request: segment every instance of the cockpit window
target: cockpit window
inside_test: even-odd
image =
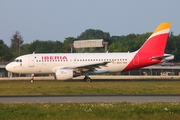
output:
[[[22,59],[16,59],[12,62],[22,62]]]

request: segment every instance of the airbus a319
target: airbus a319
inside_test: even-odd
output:
[[[46,54],[48,53],[31,54],[23,55],[16,58],[13,62],[9,63],[6,67],[7,70],[14,73],[27,74],[54,74],[56,80],[66,80],[71,79],[74,77],[84,75],[84,81],[92,81],[88,74],[94,74],[110,72],[115,72],[126,71],[152,65],[162,62],[164,60],[173,59],[174,57],[173,55],[164,53],[167,41],[170,28],[170,22],[163,22],[158,26],[152,34],[138,50],[134,52],[112,53],[52,53]]]

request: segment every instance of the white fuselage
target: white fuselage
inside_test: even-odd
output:
[[[73,69],[74,68],[86,66],[92,66],[90,65],[100,64],[104,62],[108,62],[107,63],[106,65],[99,66],[99,69],[108,70],[105,72],[115,72],[122,71],[132,60],[135,54],[136,53],[68,53],[66,54],[30,54],[18,57],[18,58],[15,59],[18,60],[11,63],[6,66],[6,68],[9,71],[17,73],[35,73],[33,74],[42,73],[55,73],[55,70],[59,68],[64,68],[64,67]]]

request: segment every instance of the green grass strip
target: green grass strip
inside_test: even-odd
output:
[[[135,82],[137,81],[126,82],[120,81],[122,82],[91,82],[89,83],[76,81],[78,82],[72,82],[52,81],[36,81],[33,83],[28,82],[30,81],[0,81],[0,95],[61,95],[90,94],[180,94],[180,82],[178,81],[167,82],[157,81]]]
[[[119,119],[128,120],[141,120],[139,119],[146,120],[179,120],[180,118],[180,103],[163,103],[165,102],[159,103],[131,103],[123,102],[121,103],[28,103],[2,104],[0,102],[0,119],[5,120],[31,120],[35,119],[42,120],[46,119],[49,120],[59,120],[61,119],[70,120],[121,120]]]

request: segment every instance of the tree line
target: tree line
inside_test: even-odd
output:
[[[12,35],[11,40],[11,45],[7,46],[1,38],[0,41],[0,61],[11,61],[19,55],[30,54],[34,52],[37,53],[70,53],[71,51],[70,44],[73,44],[73,42],[78,40],[97,39],[102,39],[105,41],[103,42],[108,42],[108,51],[111,52],[132,52],[138,50],[139,48],[147,39],[147,38],[153,33],[149,32],[142,34],[132,34],[117,36],[112,36],[107,32],[103,32],[102,30],[88,29],[83,32],[76,38],[72,37],[68,37],[62,42],[59,40],[54,41],[52,40],[34,40],[33,42],[29,43],[24,43],[23,37],[21,36],[20,32],[16,31],[15,34]],[[169,35],[168,41],[166,46],[165,53],[167,53],[175,55],[175,60],[174,58],[173,62],[180,62],[180,48],[179,50],[180,42],[180,34],[176,36],[175,36],[172,31]],[[73,52],[105,52],[103,48],[85,48],[83,49],[74,49]]]

